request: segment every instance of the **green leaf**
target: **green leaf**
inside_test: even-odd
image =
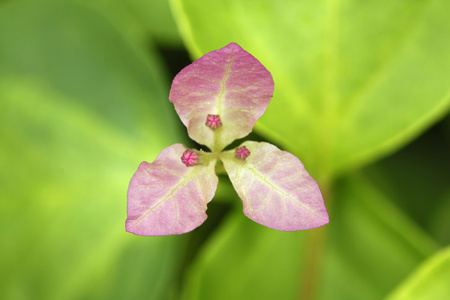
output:
[[[385,300],[443,300],[448,299],[450,292],[449,280],[450,276],[450,246],[441,250],[418,267],[416,271],[389,296]]]
[[[276,87],[273,100],[256,128],[298,156],[314,176],[318,173],[322,182],[332,175],[370,162],[399,148],[421,132],[445,113],[450,105],[448,78],[450,74],[450,41],[447,34],[450,30],[447,13],[450,8],[450,2],[444,0],[430,1],[343,1],[302,1],[290,0],[281,2],[273,0],[253,1],[172,0],[173,8],[182,36],[194,57],[219,48],[230,42],[236,42],[260,60],[273,75]]]
[[[442,198],[437,200],[443,200],[432,208],[431,212],[428,219],[428,227],[430,228],[430,232],[434,234],[436,238],[442,245],[446,245],[450,244],[450,228],[449,224],[450,216],[450,189],[448,189],[446,194]]]
[[[448,181],[448,171],[450,167],[450,156],[448,155],[450,147],[450,139],[448,142],[443,130],[445,123],[440,123],[407,146],[393,155],[383,159],[376,163],[363,169],[373,183],[394,203],[426,230],[442,245],[448,244],[450,240],[450,227],[446,225],[450,217],[450,191]]]
[[[152,160],[163,147],[181,139],[176,129],[179,122],[168,99],[168,86],[157,63],[158,58],[152,51],[144,58],[118,32],[113,26],[94,11],[81,5],[62,3],[20,1],[5,4],[0,13],[0,184],[0,234],[2,241],[0,252],[0,299],[161,299],[175,283],[179,259],[183,249],[184,239],[158,238],[150,240],[136,237],[125,232],[126,206],[126,192],[130,178],[142,160]]]
[[[393,205],[391,199],[387,198],[377,187],[362,177],[352,176],[351,178],[338,182],[335,197],[333,201],[334,214],[330,212],[330,229],[328,242],[324,247],[324,259],[321,263],[322,267],[322,276],[318,280],[317,287],[320,299],[328,300],[337,299],[380,299],[390,291],[414,269],[420,262],[437,249],[438,245],[433,239],[416,224]]]
[[[436,244],[410,220],[389,203],[378,190],[363,179],[355,177],[338,184],[336,192],[336,197],[330,210],[330,224],[319,229],[297,232],[280,232],[265,228],[245,218],[240,208],[235,210],[228,218],[214,237],[206,244],[185,277],[184,292],[184,299],[302,299],[310,290],[304,286],[311,280],[316,283],[312,288],[315,299],[379,299],[395,287],[414,268],[437,248]],[[316,261],[316,265],[311,266],[312,259]]]
[[[242,210],[236,210],[228,216],[225,222],[199,254],[190,271],[185,274],[186,280],[182,300],[195,299],[294,299],[298,282],[299,270],[303,252],[302,247],[304,236],[298,233],[289,233],[277,231],[264,227],[248,219],[243,215]]]
[[[168,46],[182,46],[182,41],[171,13],[168,0],[154,0],[150,1],[142,0],[129,0],[125,1],[119,0],[74,0],[93,7],[110,19],[110,21],[119,26],[120,31],[127,35],[125,36],[136,42],[141,46],[142,50],[146,50],[149,45],[148,40],[153,40],[161,45]]]
[[[159,152],[158,143],[169,144],[164,140],[175,135],[175,125],[170,120],[177,119],[172,106],[168,101],[168,84],[165,80],[165,74],[159,67],[158,58],[153,55],[143,56],[136,46],[128,43],[116,29],[98,14],[82,5],[49,3],[40,4],[33,1],[29,3],[12,3],[4,8],[1,20],[0,76],[10,77],[15,75],[26,76],[56,88],[60,91],[71,96],[125,133],[154,145],[154,150]],[[158,128],[165,123],[164,130],[148,130]],[[73,12],[68,12],[69,7]]]
[[[174,20],[173,19],[169,4],[169,0],[154,0],[150,1],[144,0],[128,0],[127,4],[138,19],[158,42],[164,44],[178,46],[182,46],[182,41],[178,30]]]

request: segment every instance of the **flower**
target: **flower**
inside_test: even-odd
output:
[[[235,150],[235,157],[238,159],[242,160],[246,160],[246,158],[250,155],[250,151],[248,150],[246,146],[241,146],[243,147],[237,147]]]
[[[221,123],[220,117],[219,115],[215,115],[209,114],[208,113],[207,118],[205,125],[209,127],[214,130],[222,126],[222,121]]]
[[[190,167],[194,166],[198,164],[198,154],[196,151],[189,149],[188,149],[184,151],[182,156],[181,157],[181,162],[187,166]]]
[[[217,161],[221,161],[232,183],[243,203],[244,214],[251,219],[270,228],[286,231],[295,231],[319,227],[330,222],[318,184],[308,173],[298,158],[293,155],[265,142],[246,141],[233,150],[223,151],[234,140],[247,136],[251,132],[255,123],[265,111],[273,95],[274,85],[271,74],[258,60],[235,43],[231,43],[224,48],[208,53],[182,70],[173,80],[169,97],[186,128],[189,136],[198,143],[207,146],[212,152],[206,152],[187,148],[180,144],[175,144],[162,150],[153,163],[142,162],[130,182],[128,195],[126,230],[134,234],[150,236],[181,234],[191,231],[202,224],[206,219],[207,204],[214,196],[218,183],[218,178],[214,171]]]

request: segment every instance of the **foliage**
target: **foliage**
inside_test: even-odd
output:
[[[447,283],[450,206],[448,179],[450,118],[430,128],[449,113],[450,41],[449,2],[444,0],[410,1],[303,1],[171,0],[172,19],[167,1],[54,1],[11,0],[0,2],[0,180],[1,218],[0,299],[291,299],[447,299],[450,291]],[[126,192],[129,179],[142,159],[153,161],[161,149],[177,142],[188,142],[186,132],[168,99],[170,78],[168,65],[184,54],[178,31],[193,59],[235,41],[257,58],[274,76],[275,92],[266,114],[255,124],[258,137],[298,156],[320,184],[330,216],[330,224],[307,232],[279,232],[259,225],[243,217],[241,204],[226,177],[221,176],[216,198],[209,206],[205,225],[181,237],[137,237],[124,231]],[[159,51],[176,53],[164,61]],[[175,74],[187,64],[178,64]]]

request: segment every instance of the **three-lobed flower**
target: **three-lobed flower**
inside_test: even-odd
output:
[[[293,155],[265,142],[246,141],[233,150],[223,151],[230,143],[249,134],[256,122],[265,111],[273,95],[274,85],[271,74],[258,60],[234,42],[223,48],[206,54],[180,71],[173,81],[169,97],[182,121],[187,128],[189,136],[198,143],[207,146],[212,152],[185,148],[182,144],[175,144],[162,150],[153,163],[142,162],[130,182],[128,193],[128,217],[126,221],[126,231],[139,235],[154,236],[186,233],[201,225],[206,219],[207,204],[214,196],[218,183],[218,178],[215,172],[217,162],[221,161],[232,183],[243,203],[244,214],[251,219],[270,228],[286,231],[295,231],[319,227],[330,222],[318,184],[308,173],[299,159]]]

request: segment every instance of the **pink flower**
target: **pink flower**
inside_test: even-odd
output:
[[[208,53],[185,68],[174,78],[169,97],[182,121],[187,128],[189,136],[198,143],[207,146],[212,152],[207,152],[189,149],[180,144],[175,144],[163,150],[153,163],[142,162],[130,182],[128,193],[128,217],[126,221],[126,231],[136,234],[149,236],[179,234],[189,232],[202,224],[207,217],[206,212],[207,204],[214,196],[218,181],[215,171],[215,167],[218,160],[222,161],[232,183],[243,203],[245,215],[258,223],[277,230],[292,231],[316,228],[328,223],[329,219],[320,190],[316,182],[308,173],[298,158],[268,143],[247,141],[234,150],[222,151],[225,147],[235,140],[246,136],[251,132],[255,123],[265,111],[273,95],[274,83],[271,75],[261,63],[237,44],[231,43],[224,48]]]

